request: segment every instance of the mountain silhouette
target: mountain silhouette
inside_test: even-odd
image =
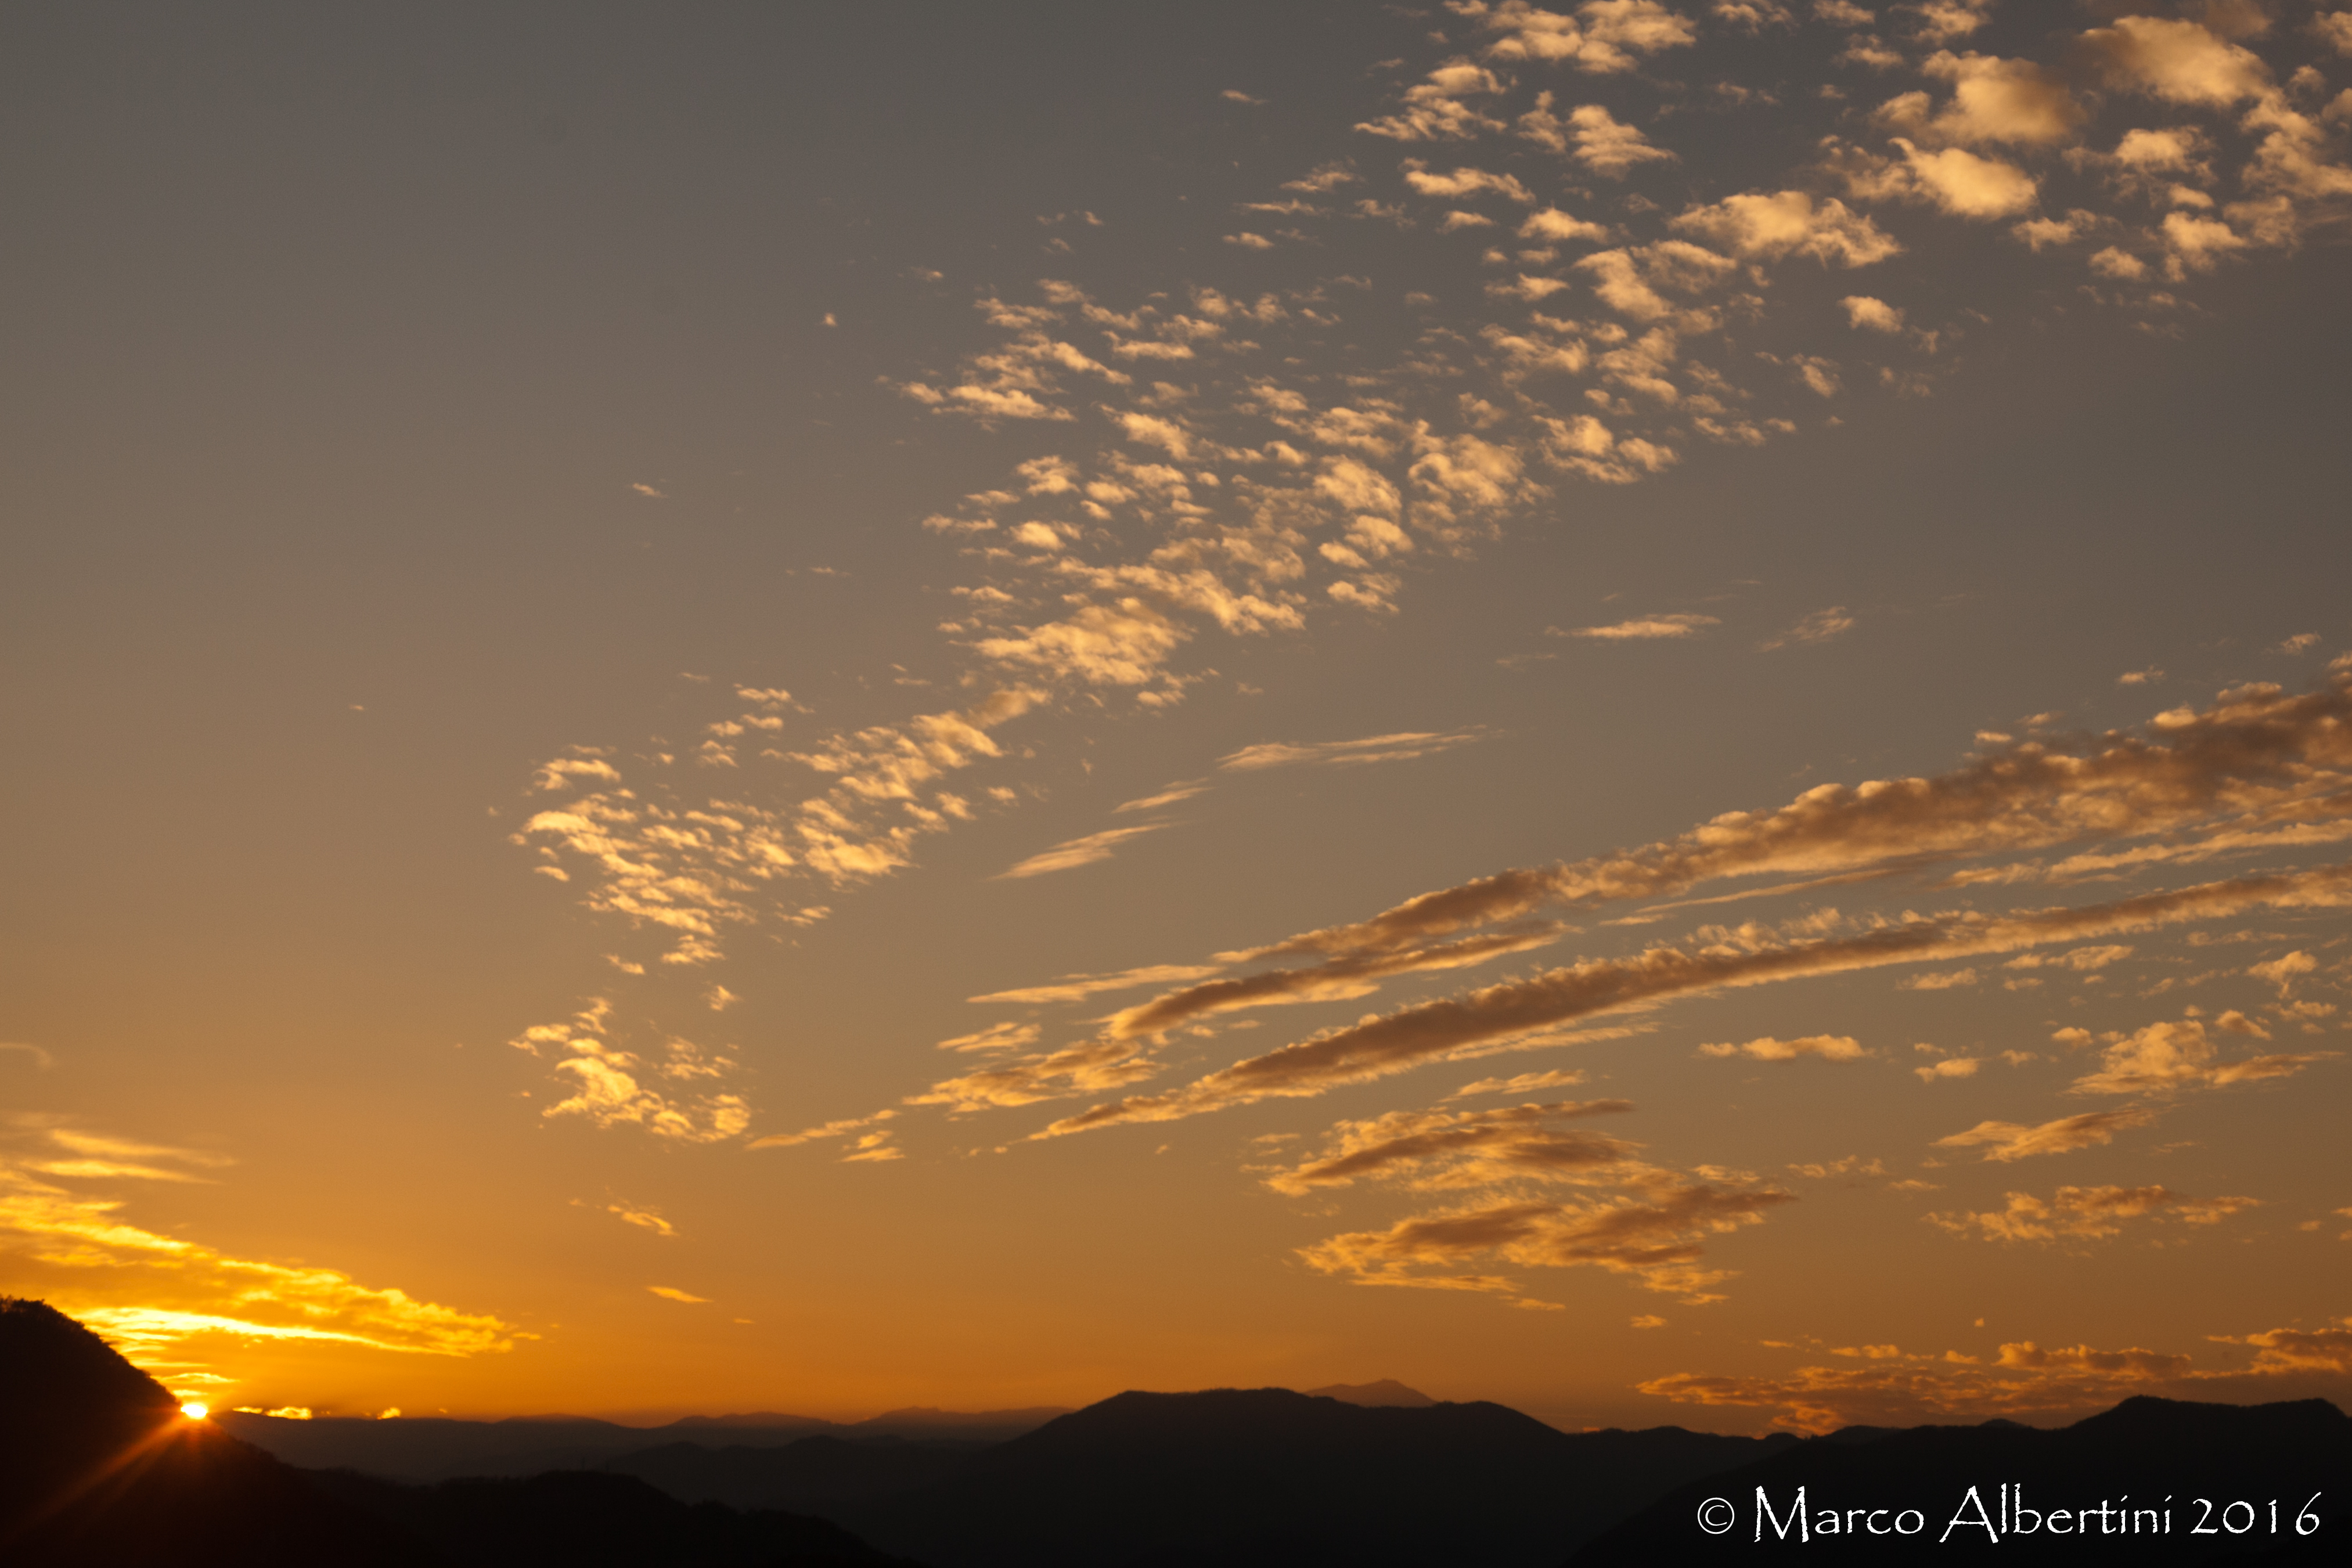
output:
[[[1790,1446],[1759,1461],[1679,1486],[1573,1554],[1574,1568],[1655,1563],[1688,1552],[1790,1553],[1873,1560],[1949,1536],[1934,1554],[2017,1561],[2173,1563],[2341,1563],[2352,1559],[2352,1419],[2324,1399],[2245,1406],[2191,1403],[2141,1396],[2062,1429],[2040,1430],[2008,1422],[1895,1430],[1852,1428]],[[1895,1531],[1903,1510],[1917,1510],[1916,1531],[1907,1542],[1872,1532]],[[1721,1500],[1714,1520],[1730,1526],[1717,1536],[1701,1530],[1699,1510],[1712,1499]],[[2316,1493],[2311,1534],[2298,1534],[2295,1520]],[[1801,1525],[1793,1517],[1801,1487],[1808,1503]],[[1759,1521],[1755,1498],[1761,1488],[1770,1513]],[[2063,1512],[2063,1532],[2053,1529],[2053,1511]],[[1819,1528],[1832,1514],[1837,1531]]]
[[[877,1545],[947,1568],[1163,1568],[1214,1563],[1223,1568],[1331,1563],[1419,1568],[1443,1564],[1551,1567],[1579,1542],[1682,1481],[1738,1466],[1794,1440],[1717,1437],[1674,1429],[1568,1435],[1499,1405],[1478,1403],[1370,1408],[1279,1388],[1176,1394],[1122,1393],[980,1454],[948,1478],[905,1493],[829,1513]]]
[[[1326,1397],[1358,1406],[1372,1407],[1426,1407],[1438,1402],[1394,1379],[1382,1379],[1371,1383],[1358,1385],[1333,1385],[1305,1391],[1309,1397]]]
[[[916,1568],[877,1552],[828,1521],[771,1511],[742,1512],[714,1503],[686,1504],[630,1476],[562,1470],[524,1479],[482,1478],[417,1488],[342,1470],[310,1478],[323,1494],[431,1546],[450,1568],[510,1568],[516,1564],[562,1564],[565,1568]]]
[[[916,1490],[954,1475],[974,1461],[985,1444],[915,1442],[889,1437],[852,1441],[832,1437],[812,1437],[781,1447],[727,1446],[717,1449],[692,1443],[669,1444],[607,1460],[604,1469],[637,1478],[686,1502],[717,1501],[741,1508],[772,1508],[824,1515]]]

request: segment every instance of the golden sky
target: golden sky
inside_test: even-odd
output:
[[[2068,1418],[2138,1391],[2232,1401],[2352,1394],[2352,1183],[2339,1138],[2352,1030],[2352,621],[2345,243],[2352,204],[2352,13],[2326,4],[1455,4],[708,13],[526,6],[295,18],[254,6],[21,21],[0,61],[15,299],[5,599],[8,853],[0,882],[0,1290],[47,1298],[215,1406],[502,1416],[1080,1405],[1120,1390],[1401,1379],[1440,1398],[1496,1398],[1566,1427]]]

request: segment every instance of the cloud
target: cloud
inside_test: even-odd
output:
[[[2243,47],[2227,43],[2194,22],[2144,16],[2126,16],[2109,27],[2090,30],[2082,36],[2082,44],[2103,67],[2111,81],[2174,103],[2225,107],[2268,90],[2268,73],[2258,57]]]
[[[1599,1134],[1561,1128],[1558,1124],[1570,1119],[1632,1111],[1630,1101],[1606,1100],[1525,1105],[1485,1113],[1396,1112],[1370,1120],[1339,1123],[1318,1155],[1267,1178],[1266,1185],[1280,1192],[1301,1196],[1319,1187],[1349,1186],[1361,1178],[1398,1181],[1420,1190],[1489,1186],[1510,1179],[1563,1179],[1629,1163],[1639,1146]]]
[[[1804,615],[1788,629],[1759,644],[1759,651],[1769,652],[1789,646],[1818,643],[1829,641],[1852,629],[1857,622],[1843,606],[1833,606]]]
[[[1979,222],[2014,215],[2035,204],[2038,181],[2018,166],[1953,146],[1929,152],[1905,136],[1889,139],[1901,156],[1894,160],[1852,147],[1832,151],[1830,166],[1843,177],[1851,193],[1864,200],[1902,200],[1927,204],[1950,215]]]
[[[368,1287],[338,1270],[236,1258],[193,1239],[147,1229],[125,1219],[126,1200],[83,1191],[89,1183],[171,1176],[169,1164],[220,1167],[222,1157],[19,1119],[17,1135],[82,1157],[59,1161],[38,1152],[0,1151],[0,1243],[19,1289],[38,1295],[101,1333],[131,1360],[175,1387],[234,1384],[239,1352],[253,1345],[312,1345],[460,1357],[510,1349],[520,1333],[495,1316],[465,1312],[411,1297],[398,1289]]]
[[[991,1026],[984,1030],[939,1041],[937,1049],[965,1053],[988,1053],[1022,1048],[1034,1043],[1042,1031],[1037,1024],[1006,1021]]]
[[[1901,330],[1904,323],[1902,311],[1874,298],[1866,296],[1851,296],[1839,300],[1840,306],[1846,311],[1849,326],[1858,329],[1867,329],[1883,333],[1895,333]]]
[[[1548,206],[1528,216],[1517,231],[1519,237],[1548,242],[1605,241],[1611,233],[1607,225],[1580,220],[1556,207]]]
[[[26,1042],[16,1041],[0,1041],[0,1052],[13,1052],[21,1054],[27,1058],[35,1067],[43,1070],[52,1067],[55,1060],[51,1053],[42,1047]]]
[[[1299,743],[1263,743],[1240,749],[1219,759],[1218,768],[1233,771],[1251,771],[1291,766],[1348,766],[1410,759],[1440,753],[1486,738],[1488,733],[1480,726],[1444,732],[1402,732],[1344,741]]]
[[[2315,1062],[2333,1057],[2335,1052],[2265,1055],[2221,1063],[2203,1023],[2197,1019],[2152,1023],[2103,1051],[2101,1070],[2078,1078],[2069,1088],[2073,1093],[2117,1095],[2162,1094],[2290,1076]]]
[[[1399,113],[1355,124],[1355,131],[1402,142],[1470,140],[1484,131],[1502,130],[1502,123],[1472,109],[1466,99],[1500,93],[1504,86],[1491,72],[1474,65],[1457,61],[1440,66],[1402,94]]]
[[[1092,995],[1145,986],[1186,982],[1219,973],[1220,966],[1186,966],[1162,965],[1144,967],[1101,975],[1072,975],[1049,984],[986,994],[967,998],[971,1003],[1043,1004],[1076,1000]]]
[[[1449,0],[1448,10],[1498,36],[1485,51],[1497,60],[1569,63],[1590,74],[1616,74],[1634,69],[1635,57],[1694,44],[1697,33],[1692,22],[1654,0],[1592,0],[1578,8],[1574,17],[1539,8],[1526,0]]]
[[[751,1141],[745,1145],[746,1149],[793,1146],[811,1142],[840,1137],[866,1129],[897,1117],[898,1113],[895,1109],[884,1109],[866,1116],[836,1120],[793,1134],[770,1134]]]
[[[2260,1203],[2248,1197],[2196,1201],[2159,1186],[2127,1188],[2116,1186],[2060,1186],[2049,1201],[2019,1191],[2006,1194],[2007,1207],[1996,1212],[1931,1214],[1927,1218],[1949,1231],[2007,1242],[2106,1239],[2120,1234],[2123,1222],[2142,1218],[2163,1218],[2167,1214],[2193,1225],[2210,1225]]]
[[[2147,1125],[2157,1118],[2154,1112],[2139,1108],[2082,1113],[2032,1126],[1987,1119],[1969,1130],[1938,1139],[1936,1147],[1967,1147],[1989,1144],[1983,1159],[2008,1163],[2032,1155],[2060,1154],[2110,1142],[2117,1132]]]
[[[1923,75],[1952,84],[1953,98],[1941,112],[1929,116],[1929,96],[1923,92],[1906,93],[1885,105],[1878,113],[1881,120],[1929,140],[1969,145],[1998,142],[2038,147],[2070,140],[2084,116],[2083,110],[2057,75],[2032,61],[1939,50],[1920,64]]]
[[[1153,810],[1194,798],[1207,791],[1212,786],[1205,780],[1192,780],[1174,783],[1151,795],[1124,802],[1113,808],[1114,814],[1134,811]]]
[[[1980,1059],[1970,1057],[1951,1057],[1912,1070],[1924,1082],[1932,1083],[1941,1079],[1973,1077],[1981,1064]]]
[[[1512,1094],[1531,1093],[1550,1088],[1573,1086],[1583,1082],[1587,1075],[1580,1070],[1552,1070],[1518,1074],[1507,1079],[1490,1077],[1465,1085],[1446,1097],[1450,1101],[1494,1093]]]
[[[1817,1433],[1853,1425],[1903,1426],[1979,1421],[1993,1416],[2081,1415],[2192,1375],[2192,1358],[2136,1348],[2110,1351],[2082,1345],[2044,1349],[2031,1340],[2003,1343],[1990,1366],[1960,1353],[1907,1354],[1890,1346],[1871,1347],[1886,1353],[1863,1365],[1804,1366],[1780,1376],[1725,1376],[1679,1373],[1642,1382],[1639,1391],[1677,1402],[1707,1406],[1779,1409],[1774,1425]]]
[[[1743,258],[1778,260],[1793,254],[1850,268],[1874,264],[1901,253],[1902,246],[1864,214],[1853,213],[1834,198],[1819,202],[1802,191],[1786,190],[1770,193],[1757,192],[1735,195],[1708,206],[1694,206],[1671,221],[1674,228],[1696,234]]]
[[[1308,955],[1341,955],[1416,945],[1471,925],[1523,918],[1550,903],[1571,907],[1672,895],[1718,879],[1864,874],[1994,853],[2021,854],[2074,841],[2196,829],[2210,838],[2233,823],[2284,810],[2303,817],[2340,808],[2329,805],[2352,781],[2352,753],[2344,738],[2352,721],[2352,687],[2341,682],[2298,697],[2253,689],[2197,715],[2177,710],[2142,733],[2115,732],[2076,753],[2035,740],[1979,757],[1942,775],[1816,786],[1780,810],[1727,812],[1676,839],[1556,866],[1510,870],[1413,898],[1368,920],[1309,932],[1233,956],[1234,961]]]
[[[1721,624],[1718,617],[1683,612],[1639,617],[1607,625],[1590,626],[1565,630],[1553,629],[1553,634],[1607,641],[1679,639],[1696,635],[1702,627]]]
[[[1978,971],[1972,967],[1963,969],[1910,977],[1899,982],[1899,988],[1906,990],[1935,991],[1973,986],[1979,982]]]
[[[1458,167],[1450,174],[1430,173],[1420,162],[1409,160],[1404,163],[1402,176],[1406,183],[1418,193],[1433,198],[1458,199],[1490,193],[1522,204],[1532,204],[1535,197],[1517,177],[1467,167]]]
[[[611,1043],[613,1008],[605,998],[593,998],[590,1006],[567,1021],[531,1026],[509,1043],[537,1056],[549,1047],[564,1052],[552,1070],[568,1081],[566,1097],[541,1112],[543,1118],[579,1116],[602,1128],[635,1124],[658,1136],[686,1143],[717,1143],[738,1135],[750,1124],[751,1108],[740,1095],[724,1092],[674,1098],[645,1081],[661,1077],[682,1082],[722,1077],[736,1065],[730,1058],[708,1056],[690,1041],[672,1035],[656,1059]]]
[[[1108,830],[1064,842],[1025,859],[999,874],[999,879],[1022,879],[1099,862],[1110,859],[1118,844],[1172,825],[1167,822],[1151,822],[1127,828]]]
[[[678,1234],[674,1226],[656,1210],[622,1202],[607,1205],[607,1211],[620,1218],[623,1222],[647,1230],[665,1238],[674,1238]]]
[[[1348,1276],[1356,1284],[1479,1291],[1517,1298],[1517,1284],[1503,1276],[1448,1272],[1488,1259],[1534,1268],[1598,1267],[1695,1305],[1724,1299],[1711,1290],[1733,1271],[1703,1266],[1704,1239],[1760,1223],[1770,1209],[1794,1200],[1794,1195],[1769,1187],[1646,1172],[1627,1193],[1584,1201],[1558,1202],[1522,1200],[1475,1204],[1411,1218],[1382,1230],[1344,1233],[1301,1250],[1302,1259],[1320,1272]]]
[[[1703,1044],[1698,1049],[1702,1055],[1717,1058],[1742,1057],[1759,1061],[1790,1061],[1809,1054],[1831,1061],[1857,1061],[1871,1054],[1849,1036],[1815,1035],[1785,1040],[1767,1036],[1738,1044]]]
[[[1607,1012],[1645,1008],[1695,992],[1995,952],[2243,913],[2256,907],[2333,907],[2352,902],[2352,865],[2311,872],[2242,878],[2093,905],[2001,917],[1968,913],[1892,923],[1861,936],[1786,943],[1752,938],[1749,946],[1717,944],[1695,951],[1654,946],[1633,958],[1594,960],[1372,1017],[1207,1074],[1183,1089],[1097,1106],[1054,1124],[1037,1136],[1055,1136],[1121,1123],[1172,1120],[1268,1099],[1316,1095],[1343,1084],[1385,1078],[1500,1037]],[[2064,1119],[2036,1130],[1991,1122],[1958,1139],[1969,1144],[1999,1135],[2010,1141],[1990,1158],[2017,1158],[2079,1131],[2085,1141],[2104,1141],[2109,1129],[2149,1119],[2152,1113],[2124,1111]],[[1255,993],[1248,1006],[1310,992],[1320,974],[1376,973],[1378,961],[1361,958],[1286,977],[1278,989],[1259,977],[1213,984]],[[1152,1020],[1174,998],[1119,1016]]]
[[[1380,978],[1472,967],[1548,945],[1561,933],[1558,924],[1538,923],[1447,943],[1356,955],[1302,969],[1273,969],[1248,976],[1206,979],[1114,1014],[1107,1022],[1106,1039],[1132,1040],[1160,1033],[1202,1018],[1251,1008],[1342,999],[1370,993]]]
[[[1154,679],[1169,655],[1192,634],[1142,599],[1129,596],[1112,604],[1087,604],[1063,620],[1024,629],[1020,636],[982,638],[973,644],[980,654],[994,662],[1024,667],[1052,678],[1087,685],[1141,685]]]
[[[2249,966],[2246,971],[2248,975],[2273,985],[2282,999],[2289,996],[2294,983],[2298,977],[2315,972],[2319,964],[2310,954],[2297,950],[2268,962]]]
[[[2259,1374],[2273,1375],[2319,1371],[2339,1373],[2352,1371],[2352,1318],[2343,1318],[2320,1330],[2274,1329],[2238,1337],[2214,1336],[2220,1342],[2253,1347],[2259,1352],[2252,1370]]]
[[[1675,153],[1650,143],[1638,128],[1619,122],[1601,105],[1584,105],[1575,108],[1567,118],[1567,135],[1575,144],[1574,160],[1593,172],[1610,179],[1623,179],[1630,171],[1646,162],[1675,161]]]
[[[648,1292],[667,1300],[683,1303],[708,1304],[710,1299],[698,1296],[673,1287],[658,1286],[647,1286]]]

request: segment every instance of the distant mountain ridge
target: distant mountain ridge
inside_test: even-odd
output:
[[[1570,1435],[1496,1404],[1368,1406],[1271,1387],[1181,1394],[1122,1393],[978,1455],[941,1481],[829,1513],[869,1542],[940,1568],[1271,1568],[1325,1563],[1406,1568],[1447,1564],[1554,1568],[1571,1548],[1682,1480],[1735,1468],[1796,1439],[1720,1437],[1673,1428]]]
[[[1367,1407],[1427,1407],[1438,1402],[1394,1379],[1382,1379],[1371,1383],[1358,1385],[1333,1385],[1303,1391],[1307,1396],[1331,1398],[1341,1402]]]
[[[854,1440],[887,1437],[968,1444],[1008,1441],[1068,1412],[1062,1406],[1003,1411],[953,1412],[913,1406],[850,1424],[779,1413],[688,1416],[656,1427],[635,1427],[591,1417],[562,1416],[518,1416],[491,1421],[404,1416],[385,1420],[353,1417],[289,1418],[232,1410],[216,1418],[225,1428],[288,1463],[306,1469],[349,1469],[396,1479],[421,1481],[484,1475],[525,1476],[562,1469],[598,1469],[618,1457],[677,1440],[752,1447],[780,1447],[816,1435]]]

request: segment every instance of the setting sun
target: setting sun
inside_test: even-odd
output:
[[[181,1404],[180,1411],[184,1417],[193,1421],[201,1421],[206,1418],[208,1412],[208,1406],[201,1402],[190,1401]]]

